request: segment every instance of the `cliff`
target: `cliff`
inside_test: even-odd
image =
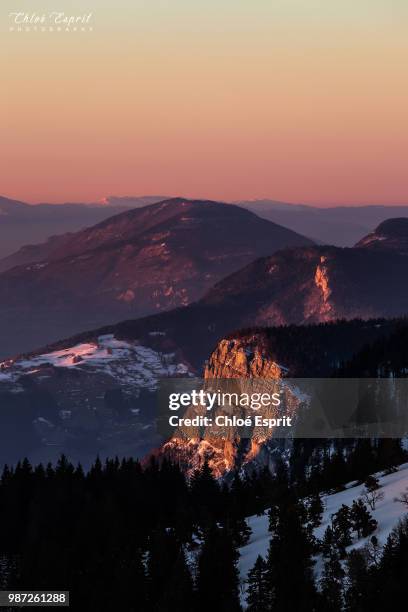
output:
[[[200,433],[190,429],[180,430],[160,449],[159,456],[164,456],[180,464],[189,475],[207,459],[215,476],[222,477],[232,470],[250,471],[265,466],[273,467],[275,453],[279,451],[280,456],[287,443],[271,439],[271,430],[263,427],[253,427],[249,437],[241,437],[238,427],[217,428],[217,433],[212,429]],[[262,380],[261,390],[271,394],[278,391],[277,382],[287,375],[288,370],[274,360],[268,348],[268,340],[263,331],[238,338],[222,339],[211,355],[204,372],[204,389],[224,389],[228,381],[228,391],[232,390],[238,393],[252,393],[260,390],[255,380]],[[285,401],[285,414],[294,416],[299,403],[298,399],[288,390]],[[233,405],[217,409],[216,415],[225,414],[242,416],[240,407]],[[280,408],[269,407],[262,410],[262,416],[275,418],[281,416]],[[191,409],[189,415],[198,412]]]

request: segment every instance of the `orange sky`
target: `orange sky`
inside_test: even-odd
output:
[[[28,201],[73,201],[96,200],[108,195],[166,194],[229,200],[261,197],[327,205],[335,203],[408,203],[407,183],[408,107],[408,83],[406,69],[408,57],[407,6],[406,0],[231,0],[163,1],[117,0],[111,3],[94,0],[62,0],[60,8],[68,14],[92,13],[93,32],[9,32],[12,22],[8,12],[16,10],[14,0],[4,0],[1,9],[0,67],[3,85],[0,100],[0,194]],[[20,0],[21,10],[47,14],[55,4],[50,0]]]

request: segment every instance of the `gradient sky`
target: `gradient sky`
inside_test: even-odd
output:
[[[17,9],[40,14],[56,8],[55,0],[1,0],[0,68],[3,86],[0,98],[0,194],[29,201],[73,201],[96,200],[108,195],[168,194],[221,199],[264,198],[329,205],[336,203],[408,203],[407,177],[408,121],[408,4],[406,0],[141,0],[59,0],[57,9],[73,15],[93,11],[94,32],[9,32],[9,12]]]

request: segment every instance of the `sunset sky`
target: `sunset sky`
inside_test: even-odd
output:
[[[0,68],[3,82],[0,100],[0,194],[28,201],[93,201],[108,195],[166,194],[229,200],[267,197],[280,200],[321,204],[408,203],[407,156],[408,146],[408,2],[404,0],[204,0],[59,0],[57,9],[76,16],[92,12],[93,32],[11,32],[9,12],[19,10],[40,14],[55,10],[55,0],[3,0],[1,4]]]

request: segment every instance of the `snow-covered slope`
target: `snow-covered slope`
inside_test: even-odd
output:
[[[105,334],[95,338],[70,342],[32,355],[23,356],[0,363],[0,462],[11,463],[27,455],[34,461],[51,462],[64,452],[74,463],[80,461],[87,466],[95,457],[132,456],[140,458],[163,442],[156,429],[156,391],[162,378],[190,375],[188,367],[176,353],[147,346],[134,340],[118,338],[113,334]],[[7,439],[13,439],[13,445],[6,448]]]
[[[374,534],[378,538],[380,545],[384,544],[390,532],[407,512],[407,508],[402,503],[393,501],[408,485],[408,463],[400,466],[397,472],[384,476],[380,473],[376,474],[380,483],[380,491],[384,494],[384,498],[378,502],[375,511],[370,511],[378,523],[378,527]],[[240,558],[239,565],[241,580],[244,583],[250,570],[253,566],[258,555],[266,557],[268,550],[270,535],[268,531],[268,515],[259,516],[253,516],[249,518],[248,523],[252,531],[252,535],[248,544],[240,549]],[[316,537],[321,538],[331,521],[331,516],[338,511],[342,504],[350,505],[361,496],[364,485],[353,486],[352,482],[344,491],[323,497],[324,511],[322,523],[315,531]],[[369,538],[364,538],[354,541],[350,548],[358,548],[364,546]],[[319,572],[319,565],[317,561],[315,571]]]
[[[22,375],[37,374],[43,366],[52,366],[58,368],[73,368],[102,373],[112,377],[123,387],[146,388],[152,391],[156,389],[159,378],[172,376],[187,375],[189,369],[182,363],[177,363],[174,353],[164,354],[134,342],[128,342],[116,339],[113,334],[99,336],[96,342],[81,343],[71,347],[16,360],[10,360],[0,363],[0,382],[14,382]]]

